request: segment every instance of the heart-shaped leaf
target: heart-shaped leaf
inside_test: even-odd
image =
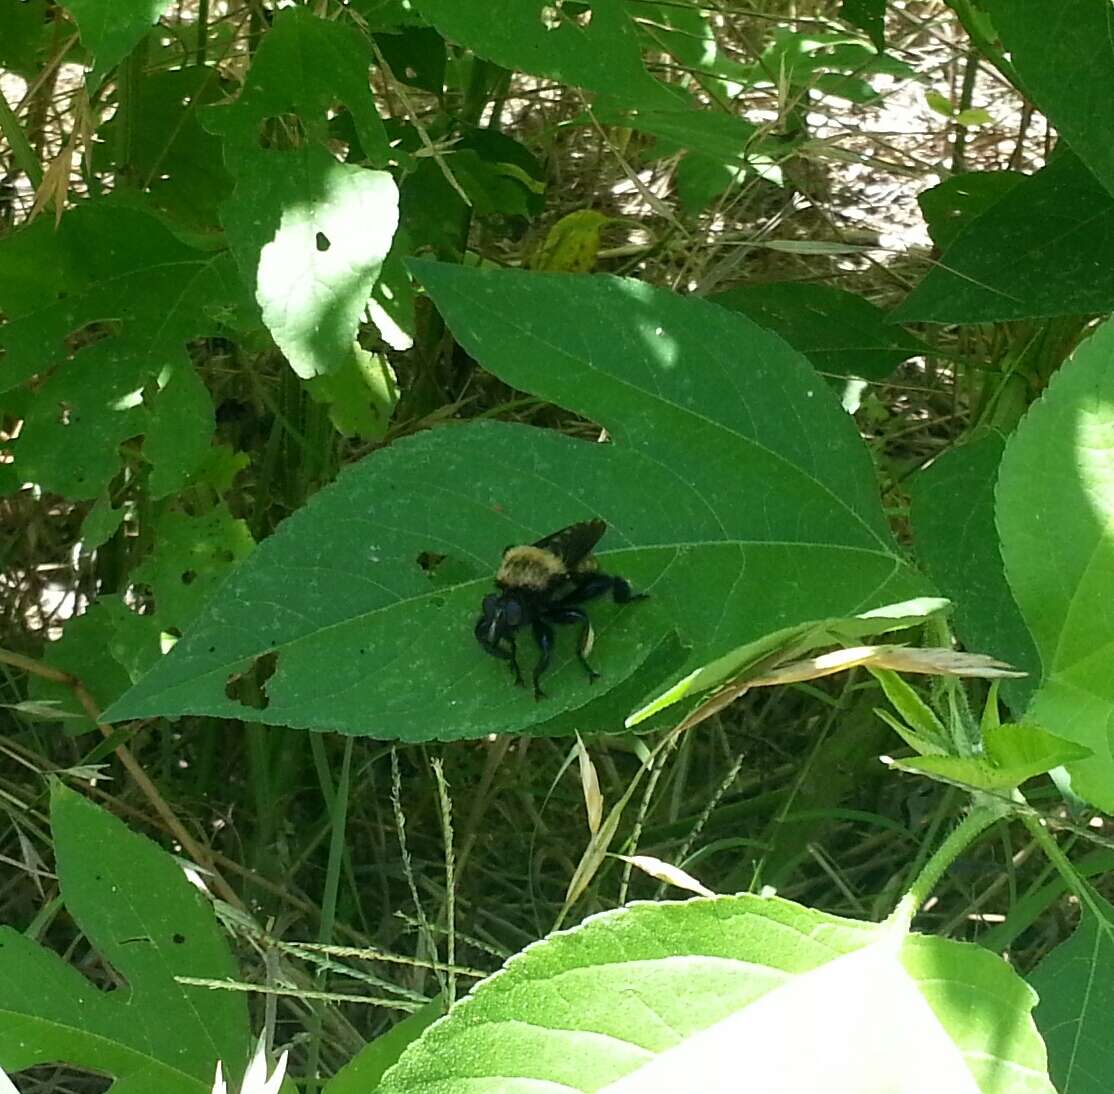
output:
[[[104,715],[110,720],[152,714],[206,713],[406,739],[466,737],[538,724],[577,707],[576,724],[547,725],[547,731],[615,729],[647,693],[752,641],[809,621],[844,618],[921,595],[926,587],[896,551],[881,510],[872,463],[851,421],[807,362],[777,337],[715,305],[616,278],[474,270],[417,262],[416,268],[461,344],[505,381],[606,425],[613,443],[595,444],[536,429],[485,421],[410,437],[352,467],[288,521],[239,568],[168,658]],[[651,599],[621,607],[599,601],[590,607],[598,636],[592,657],[606,679],[590,690],[565,638],[546,685],[551,699],[541,704],[510,684],[507,669],[478,648],[471,629],[505,545],[533,541],[567,524],[596,517],[610,525],[597,554],[603,569],[624,576]],[[267,653],[276,656],[263,710],[249,712],[225,694],[230,678]]]

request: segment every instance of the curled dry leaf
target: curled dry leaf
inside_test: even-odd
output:
[[[669,885],[689,891],[704,897],[713,897],[717,895],[682,869],[652,856],[644,855],[628,855],[618,854],[617,857],[641,870],[650,876]]]
[[[678,730],[688,730],[722,709],[754,687],[783,685],[821,678],[859,666],[922,674],[988,678],[1022,677],[1026,674],[1001,661],[987,655],[961,652],[945,648],[923,648],[892,645],[878,645],[840,649],[777,666],[758,676],[732,681],[713,694],[710,699],[695,710],[680,724]]]
[[[577,733],[576,746],[580,776],[586,809],[589,829],[594,836],[598,833],[602,819],[603,807],[603,799],[596,770],[581,737]]]

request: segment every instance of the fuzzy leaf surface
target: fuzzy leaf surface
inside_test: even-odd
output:
[[[51,821],[64,904],[94,948],[127,983],[114,992],[102,992],[72,966],[12,927],[0,927],[0,1065],[10,1071],[46,1063],[64,1063],[115,1077],[111,1094],[210,1094],[217,1058],[235,1074],[243,1067],[248,1040],[247,1007],[243,995],[178,984],[175,975],[232,980],[238,973],[209,903],[189,881],[173,858],[146,838],[131,832],[122,822],[75,793],[55,783],[51,797]]]
[[[1051,732],[1092,750],[1091,758],[1067,765],[1075,792],[1103,810],[1114,809],[1114,757],[1109,730],[1114,721],[1114,679],[1109,668],[1114,652],[1114,472],[1114,324],[1107,322],[1079,347],[1072,359],[1058,370],[1041,399],[1033,405],[1007,445],[999,475],[997,517],[1007,578],[1041,657],[1042,678],[1025,717]]]
[[[806,361],[777,337],[715,305],[611,277],[468,270],[431,263],[413,264],[460,343],[503,381],[606,425],[614,443],[602,445],[532,428],[485,421],[409,437],[351,467],[284,524],[230,577],[170,656],[105,714],[110,720],[155,712],[245,715],[224,693],[226,680],[256,656],[278,654],[263,721],[405,739],[459,738],[539,724],[578,707],[581,729],[613,729],[653,688],[765,635],[814,620],[837,619],[920,596],[929,591],[896,550],[881,510],[872,463],[850,420]],[[606,680],[590,690],[564,638],[542,704],[510,684],[506,665],[482,654],[471,631],[505,545],[535,541],[564,525],[598,516],[610,525],[597,554],[604,570],[622,575],[651,598],[622,608],[602,600],[591,605],[598,636],[593,657]],[[624,691],[644,662],[654,671]],[[520,646],[525,666],[532,664],[528,633]]]
[[[958,1094],[1053,1094],[1045,1070],[1045,1051],[1030,1014],[1036,995],[999,957],[972,945],[915,935],[900,936],[891,928],[826,915],[780,899],[746,895],[676,903],[638,904],[592,917],[578,927],[553,935],[514,957],[407,1050],[378,1088],[379,1094],[461,1094],[478,1090],[498,1094],[535,1090],[600,1091],[646,1094],[665,1090],[737,1091],[745,1074],[745,1088],[780,1094],[814,1089],[833,1094],[890,1091],[918,1094],[944,1090]]]

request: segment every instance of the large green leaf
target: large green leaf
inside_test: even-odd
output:
[[[211,907],[171,856],[74,792],[53,785],[51,815],[59,880],[65,905],[94,948],[127,983],[113,992],[100,991],[73,967],[13,928],[0,926],[0,1065],[11,1071],[45,1063],[64,1063],[115,1077],[111,1094],[210,1094],[217,1059],[233,1074],[242,1070],[248,1044],[247,1006],[243,995],[178,984],[176,975],[225,980],[238,974]]]
[[[970,323],[1103,312],[1114,308],[1114,265],[1108,259],[1114,251],[1114,199],[1072,152],[1064,151],[1040,172],[1011,187],[947,246],[941,258],[891,317],[898,322]]]
[[[567,84],[614,96],[625,102],[663,106],[676,105],[672,93],[649,75],[642,62],[638,36],[621,0],[594,0],[591,5],[558,4],[542,0],[414,0],[419,11],[444,36],[505,67],[552,78]]]
[[[1114,1005],[1114,907],[1092,892],[1091,903],[1072,936],[1049,953],[1028,979],[1041,998],[1033,1015],[1048,1047],[1049,1069],[1059,1091],[1072,1094],[1105,1094],[1114,1088],[1114,1046],[1109,1035],[1109,1016]]]
[[[415,266],[459,342],[503,380],[605,425],[614,443],[590,443],[535,429],[485,422],[410,437],[352,467],[288,521],[226,583],[172,654],[105,714],[108,719],[191,712],[243,716],[244,710],[225,696],[225,682],[252,658],[277,653],[277,668],[267,685],[266,721],[401,738],[464,737],[536,724],[577,706],[579,729],[613,729],[652,690],[757,638],[813,620],[841,618],[915,597],[927,590],[893,545],[879,502],[873,466],[852,422],[808,363],[777,337],[716,305],[617,278],[471,270],[422,262]],[[471,628],[504,547],[598,514],[611,526],[601,545],[600,563],[653,595],[622,609],[602,603],[592,609],[599,631],[595,654],[606,681],[590,690],[564,641],[545,704],[510,686],[506,666],[482,654]],[[446,556],[428,573],[429,556]]]
[[[1017,714],[1021,714],[1040,678],[1040,657],[1006,580],[995,521],[995,490],[1005,439],[994,431],[978,440],[944,453],[912,481],[910,514],[918,558],[943,593],[954,602],[956,632],[969,650],[994,656],[1031,675],[1025,678],[1002,681],[1002,693]]]
[[[1045,0],[982,0],[1030,100],[1045,114],[1110,193],[1114,195],[1114,147],[1109,136],[1114,128],[1114,8],[1105,0],[1059,0],[1051,5]]]
[[[671,154],[678,148],[690,149],[725,165],[746,166],[748,146],[758,129],[743,119],[720,111],[689,109],[623,109],[612,107],[597,111],[597,119],[604,124],[628,127],[658,137],[666,154]]]
[[[747,895],[676,903],[640,904],[592,917],[580,926],[538,943],[515,957],[412,1045],[378,1088],[379,1093],[510,1094],[535,1090],[643,1092],[741,1090],[843,1094],[881,1091],[1004,1094],[1051,1094],[1043,1046],[1029,1015],[1036,996],[999,957],[972,945],[902,933],[892,927],[840,919],[781,900]]]
[[[340,162],[328,148],[329,122],[338,101],[348,110],[364,153],[376,163],[386,163],[391,153],[367,83],[372,56],[368,42],[350,28],[314,17],[306,8],[281,10],[255,55],[245,86],[236,102],[204,111],[205,126],[225,139],[225,163],[237,182],[232,196],[222,205],[222,220],[244,278],[252,286],[268,329],[298,375],[305,378],[374,365],[355,340],[359,325],[398,224],[398,192],[390,174]],[[390,406],[384,405],[381,426],[385,426]]]
[[[1092,758],[1068,765],[1074,791],[1104,810],[1114,810],[1114,757],[1109,729],[1114,722],[1114,674],[1109,670],[1114,653],[1114,463],[1114,324],[1108,322],[1079,347],[1072,360],[1057,372],[1042,399],[1032,407],[1007,446],[999,475],[997,514],[1007,578],[1039,652],[1044,672],[1027,716],[1052,733],[1090,748]]]

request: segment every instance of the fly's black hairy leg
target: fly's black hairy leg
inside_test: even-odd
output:
[[[583,625],[577,647],[577,657],[589,678],[589,684],[600,678],[600,674],[593,669],[587,659],[594,641],[594,632],[589,618],[586,612],[582,609],[574,607],[558,608],[546,613],[546,619],[556,623],[569,624],[579,622]]]
[[[551,658],[554,641],[554,633],[552,628],[544,619],[538,618],[533,621],[532,628],[534,637],[541,653],[533,673],[533,684],[535,700],[540,700],[545,696],[540,687],[540,677],[548,667]]]

